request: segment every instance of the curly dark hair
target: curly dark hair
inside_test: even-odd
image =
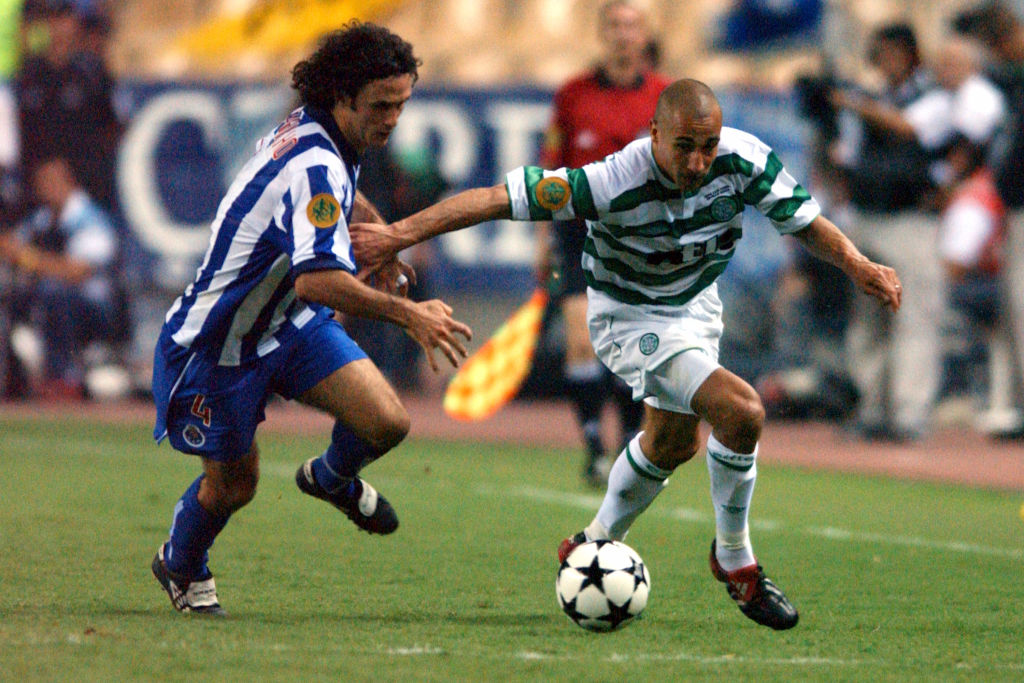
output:
[[[327,34],[321,39],[318,49],[308,58],[296,64],[292,71],[292,87],[297,91],[302,102],[329,110],[343,97],[355,97],[368,82],[408,74],[417,79],[420,60],[414,56],[412,45],[384,27],[372,23],[353,20],[337,30]]]

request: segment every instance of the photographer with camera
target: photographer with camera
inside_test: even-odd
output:
[[[877,28],[870,37],[868,59],[884,76],[885,88],[875,96],[848,88],[833,88],[826,97],[835,110],[846,110],[857,116],[859,134],[851,140],[845,127],[829,151],[845,175],[853,221],[847,230],[851,239],[870,258],[896,269],[904,280],[904,300],[899,314],[870,308],[855,300],[846,341],[849,369],[860,395],[854,428],[858,436],[866,439],[904,442],[918,439],[928,428],[940,376],[941,270],[936,241],[938,221],[933,204],[934,187],[929,174],[931,155],[948,130],[948,113],[931,106],[927,96],[938,88],[922,63],[914,31],[908,24],[896,23]]]

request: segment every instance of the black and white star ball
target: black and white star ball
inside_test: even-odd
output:
[[[650,583],[649,573],[641,558],[632,548],[618,541],[599,540],[580,544],[561,564],[556,581],[556,593],[559,604],[570,619],[583,628],[593,631],[612,631],[632,622],[645,608],[649,597]]]

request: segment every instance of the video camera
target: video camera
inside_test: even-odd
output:
[[[993,2],[971,9],[965,10],[954,16],[950,21],[950,25],[954,32],[958,34],[975,38],[988,45],[993,45],[999,42],[1010,31],[1013,23],[1012,18],[1007,9],[997,2]]]
[[[831,93],[842,85],[831,70],[821,74],[805,74],[797,77],[794,84],[799,113],[819,127],[820,132],[827,139],[835,138],[838,134],[838,113],[831,101]]]

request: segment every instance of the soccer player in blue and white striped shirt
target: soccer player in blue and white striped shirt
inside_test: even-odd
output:
[[[722,126],[722,113],[716,97],[706,85],[688,78],[667,86],[658,101],[649,139],[637,140],[616,153],[580,169],[523,167],[508,174],[505,185],[466,191],[391,226],[358,226],[353,232],[355,252],[367,269],[407,246],[437,235],[493,219],[542,220],[584,218],[588,224],[582,263],[588,286],[588,321],[592,343],[599,358],[632,388],[634,399],[645,402],[644,430],[626,446],[611,469],[605,498],[592,524],[560,544],[560,560],[585,540],[620,539],[665,486],[672,471],[698,453],[700,419],[712,425],[706,451],[717,531],[709,558],[712,572],[747,617],[777,630],[796,626],[797,612],[756,561],[749,538],[748,511],[756,475],[756,456],[765,412],[752,386],[718,364],[718,344],[724,324],[715,281],[730,259],[741,236],[743,207],[753,206],[771,220],[780,233],[792,235],[817,256],[841,268],[860,289],[896,311],[902,292],[896,272],[866,259],[830,220],[821,215],[817,203],[789,174],[767,144],[745,132]]]
[[[254,435],[271,392],[299,400],[336,418],[327,452],[304,463],[295,475],[299,490],[333,504],[365,532],[388,535],[398,527],[397,516],[388,501],[358,476],[360,469],[398,444],[409,430],[409,417],[390,384],[333,317],[334,312],[386,320],[401,326],[423,347],[436,371],[435,347],[455,365],[467,354],[457,335],[470,336],[469,328],[451,317],[452,309],[439,300],[415,303],[401,296],[412,270],[394,258],[380,274],[381,292],[365,284],[358,273],[347,228],[351,220],[380,220],[374,209],[356,190],[360,154],[368,147],[385,145],[412,90],[419,62],[408,43],[382,27],[354,22],[326,37],[316,52],[293,69],[293,84],[304,103],[263,139],[228,190],[214,219],[209,247],[195,279],[168,311],[155,354],[153,390],[157,411],[155,438],[168,438],[175,449],[202,457],[203,471],[176,504],[168,541],[159,547],[151,568],[177,610],[222,614],[207,561],[209,548],[232,514],[251,500],[257,486],[259,457]]]

